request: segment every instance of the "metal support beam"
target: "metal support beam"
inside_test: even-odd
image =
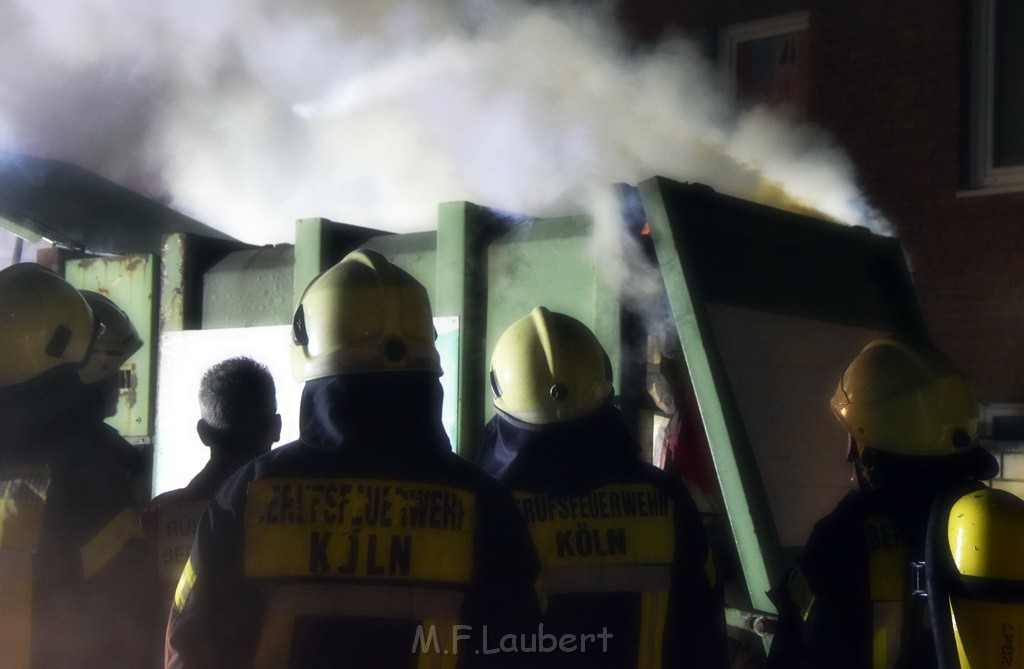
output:
[[[659,179],[644,181],[640,186],[653,241],[711,451],[752,606],[761,611],[776,612],[766,593],[772,586],[769,560],[777,551],[778,544],[767,498],[750,445],[742,435],[731,429],[726,414],[735,412],[735,408],[726,406],[722,399],[729,396],[720,366],[711,347],[705,343],[711,340],[706,315],[700,313],[692,298],[694,283],[681,256],[685,246],[680,229],[673,225],[661,193]]]
[[[481,392],[481,381],[486,375],[487,270],[486,243],[494,229],[486,210],[469,202],[450,202],[439,205],[437,245],[436,317],[458,317],[458,391],[456,452],[470,461],[475,459],[475,439],[483,422],[484,398]]]

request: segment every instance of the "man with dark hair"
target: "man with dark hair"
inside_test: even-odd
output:
[[[240,467],[255,457],[269,451],[273,443],[280,439],[281,418],[277,411],[276,390],[273,378],[266,366],[248,357],[234,357],[213,365],[204,374],[200,383],[199,398],[201,416],[195,428],[201,440],[211,451],[210,461],[184,488],[166,492],[154,498],[152,505],[160,505],[172,502],[207,500],[212,497],[223,482]]]
[[[196,425],[197,434],[211,452],[210,460],[186,487],[165,492],[154,498],[144,511],[143,519],[147,536],[156,549],[164,605],[159,623],[161,627],[165,624],[175,586],[185,565],[197,522],[205,506],[224,482],[240,467],[256,457],[269,451],[274,443],[280,439],[281,418],[277,411],[274,379],[266,366],[248,357],[234,357],[213,365],[205,372],[200,384],[199,397],[201,416]]]

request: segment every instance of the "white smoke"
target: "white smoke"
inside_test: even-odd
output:
[[[249,243],[291,242],[295,218],[315,216],[401,232],[433,228],[438,203],[456,199],[539,216],[585,211],[590,186],[618,182],[635,183],[654,175],[706,183],[727,194],[748,196],[764,178],[781,185],[793,198],[847,223],[868,224],[878,218],[857,190],[852,164],[826,135],[761,109],[739,114],[719,88],[717,74],[689,43],[674,38],[653,49],[630,53],[608,16],[593,5],[565,9],[490,2],[270,1],[140,3],[135,0],[82,0],[63,3],[34,0],[0,0],[0,149],[71,161],[164,202]]]

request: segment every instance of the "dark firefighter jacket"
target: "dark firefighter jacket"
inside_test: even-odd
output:
[[[190,481],[186,487],[167,491],[157,496],[150,502],[150,506],[157,506],[181,502],[208,501],[214,496],[224,482],[251,458],[244,460],[214,457],[209,460],[203,468]]]
[[[152,617],[156,601],[155,580],[126,475],[96,446],[103,432],[96,419],[89,418],[81,411],[34,401],[24,404],[8,399],[1,404],[5,433],[0,442],[0,666],[101,668],[152,666],[153,628],[145,622]]]
[[[251,461],[224,484],[201,517],[192,552],[176,593],[168,630],[167,667],[380,667],[451,666],[500,657],[483,652],[482,643],[498,646],[497,637],[536,624],[539,613],[535,588],[539,567],[525,528],[508,493],[478,469],[452,453],[440,422],[441,389],[437,377],[416,373],[349,375],[306,382],[300,408],[300,440]]]
[[[606,633],[596,643],[552,657],[556,666],[649,667],[723,667],[727,662],[724,611],[699,513],[683,483],[642,460],[618,410],[609,404],[588,418],[538,429],[515,424],[499,414],[486,427],[480,445],[479,464],[511,488],[536,544],[543,567],[543,589],[546,595],[545,630],[582,639],[584,635]]]
[[[930,459],[888,455],[884,467],[879,468],[885,484],[878,489],[867,487],[848,493],[830,514],[815,525],[797,565],[770,594],[779,611],[778,625],[769,654],[768,667],[787,668],[818,667],[858,669],[936,667],[936,657],[927,600],[922,596],[927,582],[921,567],[925,559],[925,543],[931,510],[936,500],[971,476],[987,480],[998,472],[998,463],[980,447],[954,456]]]
[[[160,588],[160,606],[156,623],[162,636],[173,601],[173,596],[189,555],[199,520],[208,503],[223,483],[249,460],[214,456],[186,487],[167,491],[155,497],[142,509],[141,516],[143,532],[154,552]]]
[[[237,458],[213,457],[186,487],[167,491],[153,498],[142,510],[142,523],[145,536],[155,549],[162,588],[166,592],[168,587],[171,591],[166,598],[169,603],[188,557],[199,520],[207,504],[224,482],[251,458],[241,460]],[[163,611],[164,621],[169,610],[169,606]]]
[[[934,494],[913,494],[908,491],[881,493],[870,491],[849,493],[831,514],[816,523],[797,566],[771,595],[779,610],[778,628],[772,646],[768,666],[781,668],[824,667],[867,669],[890,667],[935,667],[931,636],[927,634],[927,607],[924,599],[912,596],[911,562],[924,560],[924,538]]]

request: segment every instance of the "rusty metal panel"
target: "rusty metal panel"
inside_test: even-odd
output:
[[[121,370],[121,388],[117,413],[106,420],[124,436],[137,443],[147,442],[152,435],[152,407],[153,363],[156,342],[154,312],[154,295],[157,259],[151,255],[128,255],[69,260],[65,268],[65,277],[76,287],[97,292],[107,296],[125,311],[143,339],[143,347],[123,364]]]
[[[162,252],[162,261],[159,297],[160,305],[157,332],[174,331],[186,329],[186,266],[185,257],[189,238],[182,234],[176,233],[165,237]]]

